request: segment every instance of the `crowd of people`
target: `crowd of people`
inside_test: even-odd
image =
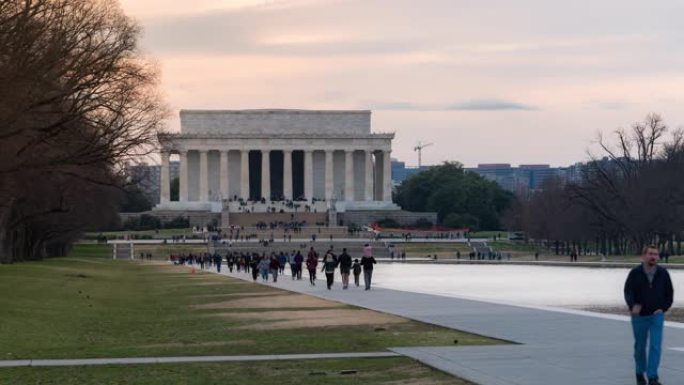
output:
[[[376,262],[370,244],[364,244],[361,259],[353,258],[344,247],[340,254],[336,254],[332,244],[322,256],[311,246],[305,257],[300,250],[285,251],[267,253],[245,252],[229,252],[225,255],[205,253],[195,254],[173,254],[168,257],[175,264],[197,266],[202,270],[215,268],[220,274],[224,262],[230,272],[250,274],[254,281],[268,282],[271,278],[274,283],[285,273],[285,268],[289,266],[292,280],[302,280],[303,268],[307,269],[310,286],[315,286],[318,269],[325,274],[327,290],[331,290],[335,280],[335,274],[338,269],[342,280],[342,287],[345,291],[349,286],[350,277],[353,273],[355,286],[360,286],[360,278],[363,271],[365,291],[371,289],[373,269]]]

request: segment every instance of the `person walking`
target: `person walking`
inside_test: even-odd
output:
[[[222,262],[222,258],[219,253],[215,253],[214,258],[214,264],[216,267],[218,273],[222,272],[221,271]]]
[[[251,262],[251,274],[254,282],[256,282],[258,277],[259,269],[259,260],[255,258],[252,258],[250,264]],[[244,258],[242,258],[242,263],[244,263]]]
[[[280,266],[279,259],[274,253],[271,255],[270,262],[270,272],[273,278],[273,283],[277,282],[277,280],[279,272]]]
[[[244,268],[246,273],[249,273],[250,271],[251,266],[253,265],[251,262],[253,258],[256,259],[258,259],[256,253],[254,256],[250,256],[249,252],[248,254],[247,252],[244,257],[244,263],[243,268]]]
[[[363,249],[363,255],[361,260],[361,264],[363,268],[365,288],[366,291],[370,290],[373,271],[373,265],[377,263],[372,254],[372,248],[367,242]]]
[[[325,255],[322,261],[323,266],[321,270],[323,272],[324,270],[326,277],[327,289],[330,290],[334,282],[334,273],[337,266],[337,260],[330,249]]]
[[[258,268],[262,278],[262,282],[266,282],[268,281],[268,277],[270,266],[270,259],[264,256],[259,262],[258,264]]]
[[[288,259],[287,255],[282,251],[281,251],[278,256],[277,261],[278,259],[279,269],[278,267],[280,275],[284,274],[284,271],[286,263],[287,263]]]
[[[312,246],[307,257],[306,264],[309,274],[310,284],[315,287],[316,275],[316,271],[318,263],[318,255]]]
[[[226,255],[226,262],[230,273],[234,272],[233,271],[235,262],[234,257],[232,252]]]
[[[360,284],[360,282],[361,266],[358,259],[354,259],[354,262],[352,268],[354,276],[355,285],[357,288]]]
[[[347,253],[347,249],[343,247],[343,250],[338,259],[340,271],[342,279],[343,287],[344,290],[348,289],[349,283],[349,278],[350,272],[352,265],[352,260],[351,256]]]
[[[659,258],[659,249],[653,245],[648,245],[642,251],[642,263],[630,271],[626,280],[624,288],[624,297],[631,314],[631,321],[634,340],[634,357],[636,369],[636,385],[647,385],[645,374],[648,379],[648,385],[660,385],[658,371],[661,355],[663,330],[665,315],[672,305],[674,297],[673,285],[668,272],[664,267],[658,266]],[[646,353],[647,339],[648,341],[648,357]]]
[[[295,254],[294,259],[294,264],[296,271],[296,279],[301,281],[302,277],[302,267],[304,260],[303,256],[299,250]]]

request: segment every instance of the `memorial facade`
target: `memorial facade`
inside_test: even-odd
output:
[[[399,209],[391,201],[391,144],[394,133],[371,133],[371,111],[267,110],[184,110],[180,112],[181,124],[180,133],[160,135],[161,151],[161,198],[158,210],[206,210],[219,213],[232,202],[264,201],[269,202],[287,201],[326,202],[329,208],[332,203],[337,211]],[[180,159],[179,186],[179,199],[171,202],[170,157],[176,153]]]

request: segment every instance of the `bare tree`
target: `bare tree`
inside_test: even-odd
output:
[[[587,250],[593,243],[593,249],[606,255],[636,252],[646,243],[657,243],[671,252],[681,253],[682,232],[684,228],[684,181],[681,177],[684,173],[684,133],[678,129],[670,135],[660,116],[651,113],[643,122],[635,123],[630,130],[616,130],[613,145],[603,137],[598,137],[603,157],[593,156],[583,169],[581,181],[564,185],[560,180],[548,179],[542,189],[528,199],[520,200],[508,216],[532,237],[554,245],[557,252],[568,247]]]
[[[7,0],[0,3],[0,150],[0,256],[5,260],[42,257],[50,240],[68,241],[79,231],[97,219],[82,213],[82,208],[109,207],[111,198],[116,200],[116,193],[108,191],[123,182],[124,161],[151,153],[167,112],[156,92],[158,78],[156,69],[140,55],[137,45],[140,28],[123,14],[116,2],[108,0]]]

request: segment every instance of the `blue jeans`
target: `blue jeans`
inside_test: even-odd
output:
[[[660,362],[664,321],[664,313],[659,313],[648,316],[632,316],[631,322],[635,341],[634,346],[634,356],[636,368],[636,373],[641,375],[645,372],[649,379],[658,379],[658,367]],[[648,363],[647,361],[646,350],[647,340],[649,340]]]

